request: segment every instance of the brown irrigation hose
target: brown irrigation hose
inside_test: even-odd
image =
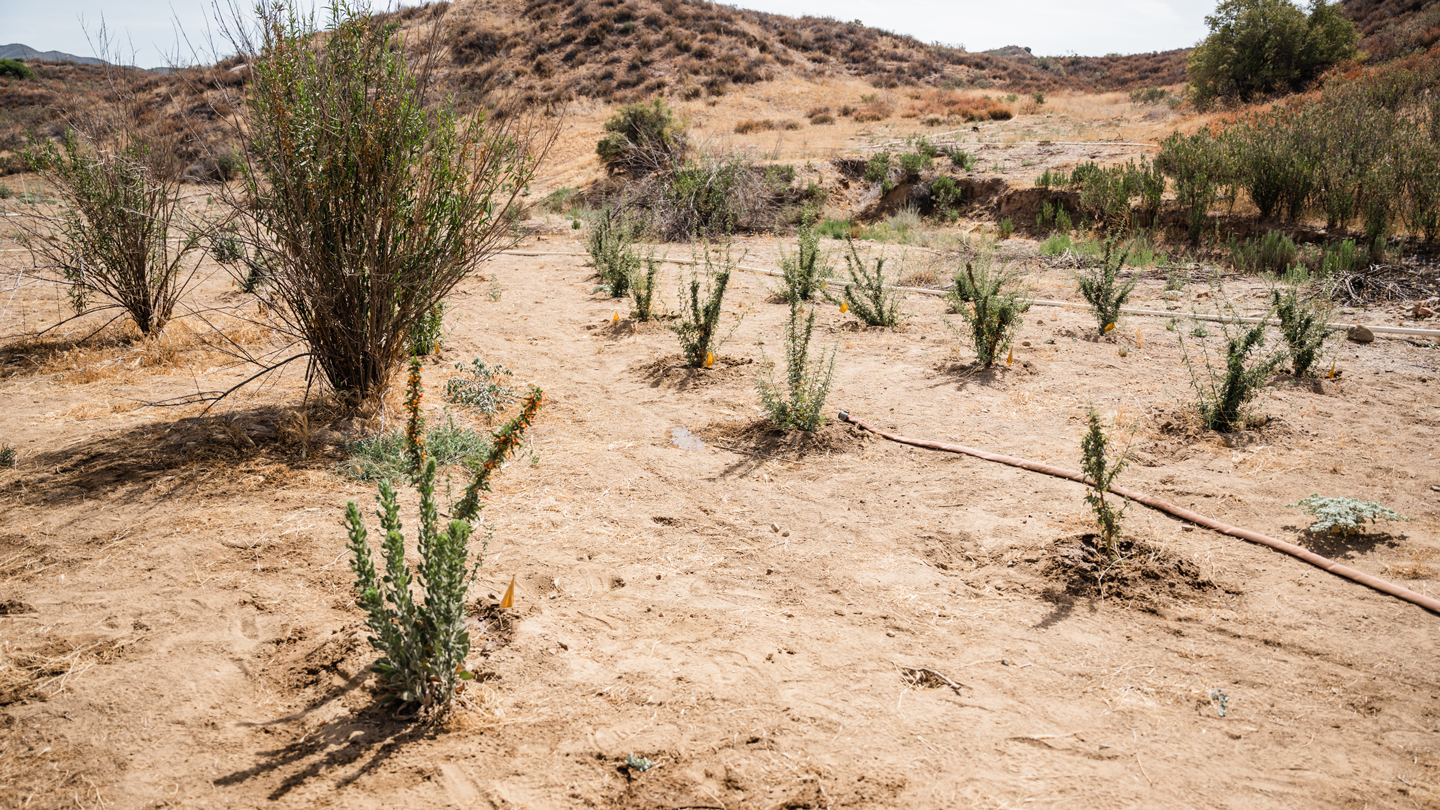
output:
[[[1337,563],[1301,547],[1248,530],[1228,525],[1138,491],[1112,485],[1108,491],[1128,499],[1221,533],[1260,544],[1293,556],[1324,570],[1417,605],[1440,615],[1440,600],[1416,592]],[[1080,473],[1053,466],[958,445],[907,438],[881,430],[841,411],[838,418],[889,440],[918,447],[962,454],[1067,479],[1083,484],[1090,483]]]

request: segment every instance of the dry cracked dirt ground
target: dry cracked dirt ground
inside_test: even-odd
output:
[[[344,502],[373,505],[374,488],[335,473],[342,459],[322,413],[299,411],[304,381],[291,373],[198,418],[198,408],[142,408],[139,404],[228,386],[249,372],[202,346],[206,328],[179,325],[167,344],[117,338],[71,347],[83,330],[6,348],[0,394],[4,440],[20,449],[19,467],[0,473],[0,805],[11,807],[897,808],[1440,807],[1440,617],[1263,549],[1131,506],[1123,523],[1131,554],[1117,570],[1076,569],[1073,539],[1091,526],[1079,485],[990,463],[893,444],[834,422],[805,441],[766,433],[752,382],[762,354],[779,356],[786,307],[771,300],[772,277],[736,273],[725,319],[746,315],[710,371],[681,369],[673,333],[625,320],[626,307],[600,295],[580,256],[500,256],[455,296],[445,353],[424,370],[435,420],[443,381],[474,356],[505,365],[549,396],[525,453],[503,471],[485,514],[493,530],[474,595],[477,686],[464,709],[440,727],[403,723],[378,704],[344,550]],[[1076,468],[1086,407],[1097,407],[1136,457],[1120,481],[1237,525],[1307,544],[1350,565],[1434,596],[1440,555],[1439,351],[1424,339],[1337,345],[1338,380],[1304,383],[1277,376],[1261,405],[1267,424],[1230,439],[1198,431],[1185,411],[1190,381],[1164,319],[1130,317],[1105,341],[1083,311],[1036,307],[1028,314],[1012,366],[976,372],[937,299],[910,294],[902,328],[866,330],[831,306],[821,309],[816,341],[840,347],[831,406],[887,428]],[[1314,492],[1380,500],[1414,519],[1343,541],[1306,538],[1295,501]],[[34,328],[64,309],[54,290],[23,288],[9,302],[11,320]],[[1138,306],[1205,309],[1210,287],[1196,283],[1171,302],[1152,271],[1137,295]],[[1025,270],[1042,298],[1075,298],[1065,271],[1030,262]],[[257,352],[270,345],[267,332],[213,315],[218,328]],[[775,239],[742,240],[746,265],[776,266]],[[197,288],[201,303],[240,305],[218,274]],[[532,253],[579,252],[567,231],[525,243]],[[1255,305],[1259,285],[1229,284],[1225,294]],[[513,611],[493,607],[513,575],[518,587]],[[668,265],[662,280],[672,307],[678,268]]]

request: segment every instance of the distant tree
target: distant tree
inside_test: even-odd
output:
[[[603,163],[613,172],[625,172],[637,177],[664,170],[680,162],[686,151],[687,143],[684,124],[677,120],[662,98],[657,97],[652,104],[637,103],[624,106],[603,125],[607,134],[597,143],[597,153]]]
[[[1204,18],[1211,34],[1191,53],[1187,64],[1193,101],[1203,109],[1220,100],[1247,101],[1270,94],[1299,90],[1330,66],[1355,56],[1359,36],[1353,24],[1345,17],[1340,3],[1312,0],[1308,13],[1287,0],[1222,0],[1213,15]]]
[[[20,80],[35,79],[36,77],[33,71],[20,60],[4,59],[0,59],[0,77],[11,77]]]

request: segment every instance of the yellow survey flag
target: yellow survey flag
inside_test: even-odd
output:
[[[714,357],[713,352],[708,352],[704,363],[704,367],[708,368],[712,367],[715,361]]]
[[[1107,333],[1112,330],[1116,328],[1116,324],[1112,322],[1104,327],[1103,332]]]
[[[512,575],[512,579],[499,605],[499,609],[508,609],[513,607],[514,601],[515,577]]]
[[[1009,355],[1006,362],[1006,365],[1009,366],[1013,364],[1014,357],[1013,356],[1013,345],[1009,351]]]
[[[612,317],[612,324],[614,323],[618,323],[618,311],[616,311]]]
[[[840,308],[840,312],[843,313],[849,312],[848,301],[841,303]]]

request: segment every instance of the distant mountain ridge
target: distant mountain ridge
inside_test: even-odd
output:
[[[88,65],[105,65],[106,61],[92,57],[83,57],[57,51],[40,51],[18,42],[0,46],[0,59],[11,59],[28,61],[65,62]]]

